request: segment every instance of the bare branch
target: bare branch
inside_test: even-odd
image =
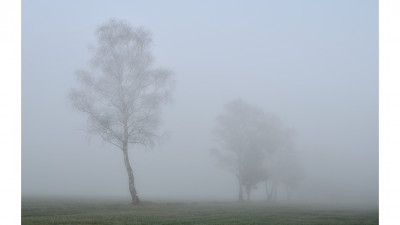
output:
[[[152,40],[150,32],[142,27],[137,28],[131,27],[127,22],[111,20],[99,28],[96,32],[98,45],[93,47],[93,54],[91,60],[91,71],[83,70],[77,70],[76,75],[81,87],[70,91],[69,98],[74,107],[88,116],[88,132],[99,135],[106,141],[122,149],[124,142],[135,144],[152,145],[157,137],[156,130],[159,119],[161,105],[168,102],[173,87],[171,79],[172,72],[166,69],[152,68],[153,57],[150,51]]]

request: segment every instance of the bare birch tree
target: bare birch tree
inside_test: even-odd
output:
[[[140,203],[134,180],[134,174],[129,159],[128,148],[138,144],[152,147],[157,137],[156,130],[159,120],[161,106],[169,101],[173,86],[172,72],[165,69],[153,68],[153,57],[150,50],[152,40],[150,32],[141,27],[136,28],[123,21],[111,19],[96,30],[97,43],[92,50],[92,56],[89,62],[90,70],[78,70],[76,74],[80,84],[79,88],[70,90],[69,97],[72,106],[87,115],[87,124],[88,132],[99,136],[105,141],[115,146],[122,151],[125,165],[129,180],[129,189],[133,204]]]

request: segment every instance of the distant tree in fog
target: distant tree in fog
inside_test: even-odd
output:
[[[122,151],[129,180],[129,189],[133,203],[137,205],[140,201],[135,187],[133,171],[130,164],[127,147],[138,144],[148,146],[152,146],[157,137],[156,130],[159,120],[161,106],[169,101],[172,88],[171,71],[164,69],[157,69],[153,67],[153,57],[150,50],[152,40],[150,32],[141,27],[135,28],[125,22],[111,19],[96,30],[97,44],[93,50],[90,62],[91,70],[80,70],[76,72],[81,87],[71,90],[69,98],[73,107],[87,115],[87,122],[88,132],[98,135],[105,141],[115,146]]]
[[[284,187],[287,195],[287,199],[290,200],[292,193],[294,188],[299,185],[301,181],[304,177],[304,172],[302,167],[299,161],[298,162],[297,154],[290,145],[288,145],[279,151],[274,152],[274,154],[270,154],[266,160],[267,170],[267,177],[265,181],[266,188],[267,200],[271,202],[276,202],[278,188],[279,186]]]
[[[296,156],[295,152],[289,149],[280,154],[280,159],[279,157],[278,162],[276,165],[277,169],[276,170],[277,174],[276,176],[281,184],[284,185],[287,195],[287,199],[290,200],[294,188],[298,186],[303,179],[305,175],[303,168],[299,162]]]
[[[264,162],[265,152],[262,151],[262,149],[254,149],[250,151],[243,155],[242,162],[242,184],[244,188],[247,195],[247,200],[250,201],[250,197],[252,189],[256,188],[257,183],[267,178],[267,172],[264,166]]]
[[[251,105],[241,100],[235,100],[225,105],[225,109],[224,113],[218,116],[215,130],[215,134],[220,148],[213,149],[213,154],[223,166],[235,174],[239,185],[239,201],[243,201],[243,188],[245,188],[249,200],[251,191],[258,182],[268,179],[268,172],[265,163],[266,158],[271,154],[285,147],[290,140],[290,136],[286,130],[284,130],[278,118],[272,115],[267,114],[260,108]]]

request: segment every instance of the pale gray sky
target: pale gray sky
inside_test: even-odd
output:
[[[22,194],[98,196],[121,196],[129,199],[128,184],[121,151],[93,137],[89,142],[85,132],[85,116],[75,111],[67,104],[66,97],[69,90],[76,85],[74,71],[84,67],[89,57],[88,47],[95,40],[94,29],[110,18],[123,19],[135,26],[144,26],[152,31],[154,40],[153,51],[157,66],[167,67],[174,71],[177,84],[173,103],[164,108],[162,130],[168,130],[171,138],[149,152],[137,147],[131,153],[138,191],[142,198],[209,199],[235,200],[238,189],[234,175],[217,167],[208,150],[215,146],[211,132],[217,115],[222,112],[222,105],[235,98],[241,98],[279,116],[286,125],[296,130],[295,147],[300,154],[307,173],[307,180],[298,194],[304,196],[315,194],[322,198],[347,193],[335,199],[345,199],[351,196],[356,200],[366,199],[377,203],[378,195],[378,1],[355,0],[339,1],[291,1],[22,1]],[[266,197],[261,186],[254,196]]]

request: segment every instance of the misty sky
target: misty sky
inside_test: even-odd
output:
[[[274,1],[22,1],[22,195],[37,195],[125,197],[129,200],[128,181],[121,151],[95,137],[88,137],[85,131],[86,117],[67,104],[67,92],[77,84],[74,73],[77,69],[85,68],[90,57],[88,47],[95,42],[94,30],[110,18],[124,19],[134,26],[144,26],[153,32],[155,65],[172,69],[176,83],[173,103],[163,109],[161,131],[169,132],[169,139],[150,150],[134,145],[130,153],[136,180],[136,187],[142,199],[211,199],[236,200],[238,188],[236,178],[228,172],[217,167],[216,159],[211,158],[209,150],[217,145],[211,132],[224,104],[236,98],[240,98],[280,117],[286,126],[296,131],[295,145],[307,174],[303,184],[294,194],[305,199],[310,198],[363,201],[378,201],[378,1],[361,0],[303,1]],[[267,198],[262,184],[254,194],[260,199]]]

